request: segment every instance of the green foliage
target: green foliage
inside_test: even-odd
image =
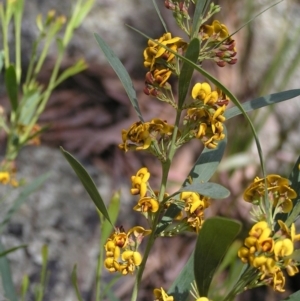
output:
[[[210,285],[214,274],[220,264],[228,249],[235,239],[241,228],[241,224],[239,222],[219,217],[215,217],[207,220],[204,224],[199,234],[197,239],[194,257],[194,267],[195,279],[200,296],[207,296]]]
[[[194,67],[185,62],[184,62],[179,76],[178,83],[178,108],[181,109],[186,98],[190,85],[190,84],[194,70]],[[197,62],[199,54],[200,48],[200,42],[198,38],[194,38],[189,44],[186,53],[185,57],[189,60],[195,63]]]
[[[129,75],[124,66],[104,40],[97,34],[95,33],[94,35],[97,42],[104,54],[108,62],[112,67],[116,73],[120,80],[128,96],[130,101],[138,116],[141,121],[143,121],[143,119],[138,103],[136,95],[136,92],[133,86],[133,84]]]
[[[18,89],[16,73],[15,69],[13,65],[12,65],[8,67],[5,73],[5,84],[8,96],[9,96],[10,103],[13,111],[15,112],[17,110],[18,104]]]
[[[13,283],[11,271],[10,267],[9,262],[6,256],[2,256],[1,258],[0,256],[0,272],[2,280],[2,284],[5,296],[10,301],[17,301],[18,299],[16,291]],[[0,253],[4,253],[5,251],[4,247],[0,239]]]
[[[64,156],[71,166],[82,183],[87,192],[98,209],[108,221],[112,224],[111,220],[106,207],[102,198],[98,191],[96,186],[94,182],[88,173],[85,169],[71,154],[66,151],[61,147],[61,150]]]

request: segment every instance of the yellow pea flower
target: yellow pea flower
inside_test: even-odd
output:
[[[294,246],[292,241],[288,238],[287,238],[280,240],[276,241],[274,247],[274,252],[275,258],[278,262],[279,258],[279,257],[283,257],[288,256],[292,254],[294,250]]]
[[[174,300],[173,296],[168,296],[168,295],[164,290],[163,288],[158,289],[157,287],[156,289],[154,289],[153,293],[155,298],[154,301],[174,301]]]
[[[10,176],[9,172],[5,171],[4,172],[0,172],[0,183],[5,185],[9,183],[10,181]]]
[[[159,208],[159,204],[157,200],[150,197],[144,197],[139,200],[137,205],[132,208],[136,211],[147,212],[153,212],[153,213],[157,212]]]

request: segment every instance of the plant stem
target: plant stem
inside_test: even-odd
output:
[[[169,150],[166,161],[162,163],[162,176],[159,194],[158,196],[158,200],[161,204],[165,194],[168,176],[171,165],[176,149],[175,145],[181,113],[181,111],[177,111],[173,134]],[[164,210],[162,205],[159,210],[156,214],[153,222],[152,231],[148,240],[143,258],[142,262],[138,270],[131,300],[132,301],[136,301],[140,284],[142,277],[146,264],[150,251],[155,241],[156,237],[156,230],[161,216],[161,212]]]

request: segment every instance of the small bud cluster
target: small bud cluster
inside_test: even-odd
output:
[[[214,20],[211,25],[202,25],[199,33],[202,43],[203,41],[203,46],[201,49],[200,57],[201,55],[201,60],[210,59],[214,60],[218,66],[223,67],[227,64],[226,63],[233,65],[237,62],[236,53],[235,41],[230,37],[229,32],[227,28],[224,24],[221,24],[218,20]]]

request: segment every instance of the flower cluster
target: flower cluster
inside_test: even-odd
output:
[[[221,24],[218,20],[214,20],[211,25],[202,25],[200,29],[200,37],[204,44],[201,51],[201,55],[202,59],[212,59],[216,62],[219,67],[224,67],[226,63],[230,64],[234,64],[238,61],[235,57],[237,52],[236,53],[235,41],[230,37],[229,32],[227,28],[224,24]]]
[[[295,226],[293,223],[290,229],[280,220],[279,223],[281,229],[276,233],[273,232],[266,221],[259,221],[251,229],[247,238],[245,239],[244,244],[238,251],[238,255],[242,261],[259,270],[259,280],[264,283],[273,287],[274,291],[282,292],[284,291],[285,279],[282,270],[286,269],[287,273],[292,276],[299,272],[296,262],[289,256],[293,254],[294,250],[294,241],[300,240],[300,235],[295,233]]]
[[[148,42],[148,47],[145,49],[143,54],[144,58],[144,66],[150,70],[147,72],[145,81],[146,85],[144,91],[148,95],[156,96],[160,91],[162,87],[168,87],[167,82],[172,73],[177,73],[176,58],[175,54],[167,50],[165,47],[167,47],[173,51],[177,52],[181,49],[185,48],[187,44],[179,37],[172,37],[171,33],[168,32],[158,39],[154,41],[150,40]]]
[[[185,204],[184,210],[186,214],[187,215],[185,219],[189,226],[191,227],[198,233],[202,226],[204,221],[204,210],[209,207],[210,203],[210,199],[211,198],[200,195],[199,193],[185,191],[180,194],[180,198]]]
[[[123,143],[119,145],[119,148],[125,151],[132,150],[144,150],[149,149],[156,154],[160,154],[159,149],[158,142],[166,142],[168,143],[173,132],[174,127],[170,125],[166,122],[160,119],[156,118],[148,122],[136,122],[127,130],[122,130],[122,137]],[[150,148],[152,144],[155,144],[157,147]]]
[[[147,193],[148,181],[150,177],[150,173],[149,173],[147,168],[145,167],[139,170],[136,175],[131,177],[132,184],[131,193],[131,194],[135,195],[139,194],[140,198],[138,202],[134,207],[133,209],[140,212],[147,213],[151,212],[154,213],[158,211],[159,207],[159,202],[153,192],[151,196],[147,196]]]
[[[203,83],[197,83],[192,90],[192,97],[194,100],[187,112],[184,122],[185,126],[190,138],[196,138],[201,140],[207,148],[211,148],[212,149],[217,147],[219,141],[225,138],[223,123],[225,121],[224,112],[228,103],[228,99],[221,92],[219,95],[218,91],[212,91],[211,86],[205,82]]]
[[[282,212],[286,213],[290,212],[293,207],[293,204],[291,200],[297,197],[296,193],[289,185],[289,180],[280,176],[275,174],[271,174],[266,177],[266,179],[257,177],[255,178],[253,183],[246,189],[243,196],[245,201],[258,205],[261,203],[265,196],[265,192],[268,191],[268,199],[277,212]]]
[[[137,267],[141,264],[142,260],[142,256],[137,250],[143,238],[147,235],[151,233],[151,230],[145,230],[143,227],[137,226],[132,228],[126,233],[123,228],[117,228],[113,234],[109,237],[105,245],[106,257],[104,264],[105,268],[111,273],[116,272],[120,272],[122,275],[133,274]]]

